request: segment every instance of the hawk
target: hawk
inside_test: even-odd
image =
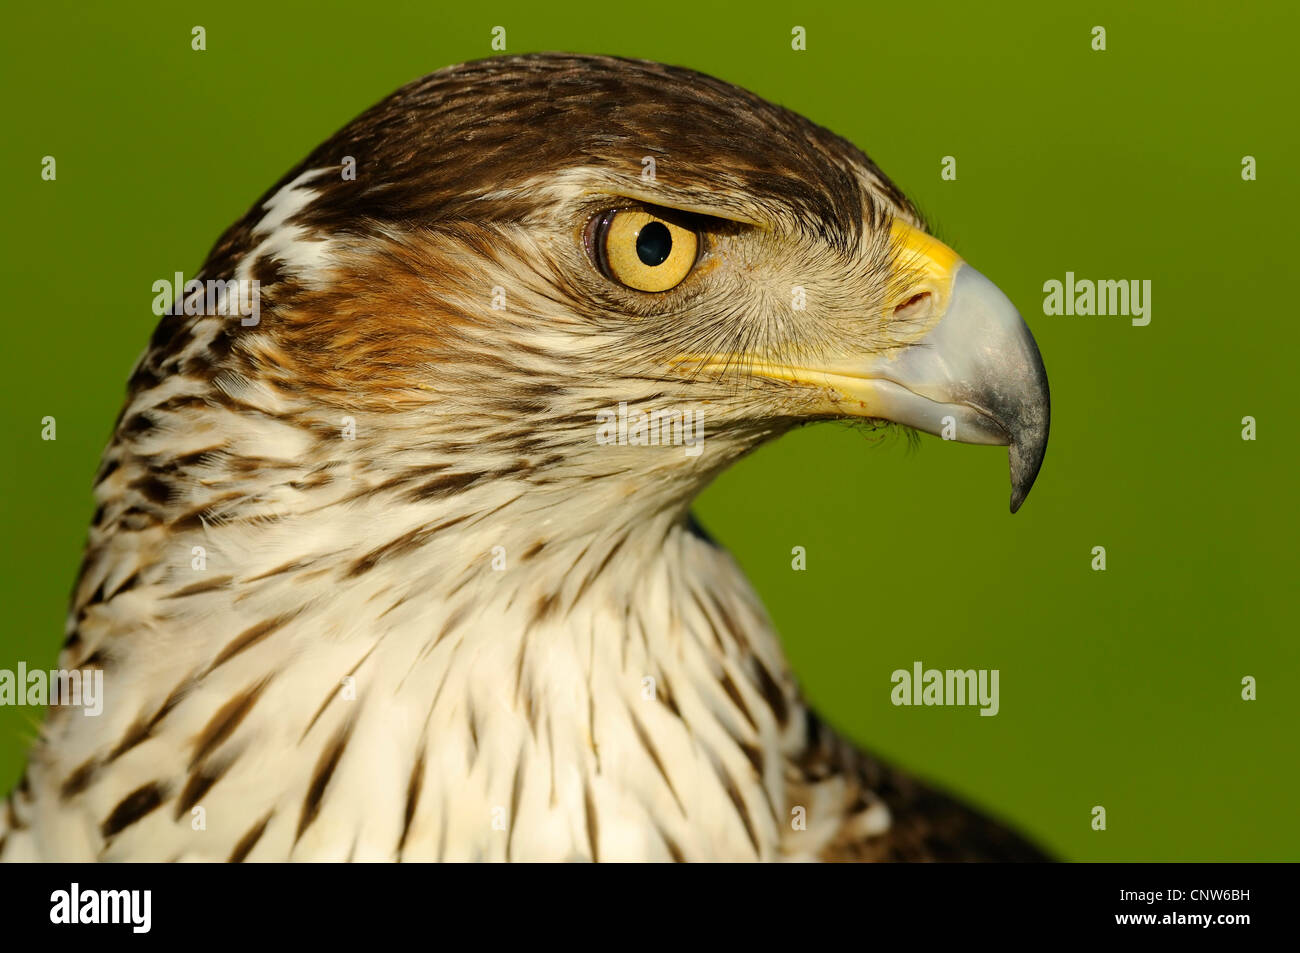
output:
[[[802,117],[715,78],[654,62],[552,54],[494,58],[438,71],[395,92],[319,146],[218,239],[197,279],[258,283],[257,320],[179,302],[164,316],[129,381],[127,399],[94,482],[96,505],[59,667],[104,672],[103,714],[54,707],[0,818],[3,860],[618,861],[1040,859],[1039,851],[1006,828],[858,750],[805,705],[768,618],[734,561],[690,517],[691,500],[721,471],[765,441],[807,422],[849,419],[1009,447],[1013,513],[1037,476],[1048,436],[1048,388],[1037,346],[1008,298],[932,236],[912,203],[860,149]]]

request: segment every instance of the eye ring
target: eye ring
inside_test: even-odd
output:
[[[606,211],[594,218],[589,229],[588,245],[597,267],[605,277],[633,290],[651,293],[668,291],[680,284],[692,270],[698,258],[700,241],[696,232],[645,209],[624,208]]]

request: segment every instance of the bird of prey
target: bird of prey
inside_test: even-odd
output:
[[[0,812],[3,860],[703,861],[1040,859],[1038,850],[1005,827],[855,748],[806,706],[765,612],[733,560],[690,517],[691,500],[721,471],[762,443],[805,423],[839,418],[1009,446],[1013,512],[1037,476],[1048,436],[1048,388],[1037,346],[1010,300],[928,232],[914,205],[861,150],[812,122],[732,85],[683,68],[601,56],[547,54],[494,58],[438,71],[395,92],[315,149],[217,240],[197,279],[258,282],[258,319],[177,305],[164,316],[129,381],[127,398],[94,483],[97,505],[69,614],[60,669],[104,672],[103,714],[52,707],[22,779]],[[636,420],[663,422],[655,441]]]

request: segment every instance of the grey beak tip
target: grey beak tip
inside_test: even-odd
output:
[[[1051,411],[1050,392],[1046,373],[1036,344],[1030,336],[1028,361],[1030,385],[1026,399],[1013,417],[1014,423],[1008,430],[1011,437],[1009,449],[1009,462],[1012,490],[1010,508],[1011,514],[1017,513],[1033,486],[1040,471],[1046,452],[1050,430]]]
[[[1018,451],[1018,447],[1014,444],[1009,452],[1012,489],[1010,500],[1010,510],[1012,514],[1018,512],[1028,495],[1036,478],[1038,467],[1034,466],[1030,468],[1026,466],[1026,462]]]
[[[1040,470],[1045,454],[1047,442],[1047,427],[1045,419],[1041,428],[1035,428],[1020,441],[1013,442],[1009,449],[1009,460],[1012,491],[1010,502],[1010,511],[1013,515],[1020,509],[1035,482]]]

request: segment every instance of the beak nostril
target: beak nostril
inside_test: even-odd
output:
[[[894,312],[894,318],[905,318],[926,306],[931,298],[931,292],[927,291],[923,291],[915,294],[895,307]]]

